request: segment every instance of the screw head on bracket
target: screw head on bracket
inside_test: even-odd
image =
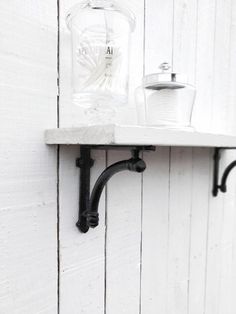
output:
[[[76,161],[76,167],[80,168],[84,166],[87,161],[86,161],[81,158],[77,158]],[[89,161],[89,166],[92,167],[93,167],[94,163],[94,161],[95,160],[91,159]]]
[[[140,173],[144,172],[146,168],[146,166],[145,162],[141,159],[137,158],[139,159],[130,159],[129,164],[129,170],[132,171]]]

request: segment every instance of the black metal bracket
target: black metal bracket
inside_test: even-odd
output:
[[[215,148],[214,157],[213,156],[214,160],[213,181],[213,189],[212,193],[215,198],[217,196],[219,191],[223,192],[223,193],[227,192],[227,179],[231,171],[235,166],[236,168],[236,160],[232,162],[228,165],[223,173],[221,180],[220,182],[219,179],[219,173],[221,154],[222,150],[231,149],[236,149],[236,148],[232,147],[233,148],[229,147],[230,148]]]
[[[115,174],[122,171],[126,170],[134,172],[141,173],[146,169],[146,165],[144,161],[139,157],[140,151],[154,151],[156,147],[150,146],[110,146],[88,145],[81,145],[80,148],[80,157],[76,161],[76,166],[80,168],[80,188],[79,205],[79,219],[76,225],[80,231],[84,233],[88,232],[89,228],[94,228],[98,226],[99,222],[99,216],[98,209],[100,198],[102,194],[104,188],[111,177]],[[105,169],[102,173],[98,178],[94,186],[90,196],[90,170],[94,163],[94,161],[91,157],[91,149],[103,149],[107,150],[114,149],[126,149],[131,150],[132,155],[130,159],[121,161],[114,164]]]

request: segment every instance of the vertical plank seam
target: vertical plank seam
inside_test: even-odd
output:
[[[228,106],[227,119],[229,122],[229,112],[231,112],[231,102],[230,87],[231,71],[230,73],[231,65],[231,58],[232,52],[231,54],[232,46],[232,36],[233,18],[233,1],[235,0],[231,0],[230,5],[231,10],[230,21],[230,27],[229,42],[228,59],[228,69],[229,73],[228,80],[229,78],[228,85],[228,102]],[[230,130],[230,133],[232,133],[233,127],[231,122],[230,120],[230,124],[227,128],[227,134]]]
[[[194,78],[194,82],[196,86],[197,80],[198,67],[197,69],[198,62],[198,45],[199,39],[198,41],[199,29],[199,0],[197,0],[196,11],[197,9],[196,16],[196,29],[195,46],[195,57],[194,64],[195,62]],[[190,120],[192,122],[193,115],[194,111],[194,107],[193,107]],[[196,101],[196,96],[195,99]]]
[[[220,248],[220,268],[219,273],[220,273],[218,285],[218,289],[217,306],[217,311],[219,314],[220,308],[220,299],[221,295],[222,277],[222,251],[223,247],[222,243],[223,229],[225,218],[225,195],[226,194],[222,195],[223,200],[222,201],[222,208],[220,229],[220,240],[219,244]],[[223,165],[224,170],[226,166],[224,162]],[[227,152],[226,153],[227,155]]]
[[[206,313],[206,309],[207,291],[207,287],[208,283],[207,282],[208,262],[209,239],[209,230],[210,210],[210,201],[211,193],[211,189],[209,186],[208,210],[207,220],[207,224],[206,251],[206,256],[205,275],[205,283],[204,302],[204,314]],[[212,88],[211,102],[210,106],[211,116],[210,126],[212,129],[213,120],[212,116],[213,114],[213,110],[214,92],[213,94],[215,82],[214,76],[215,74],[215,69],[216,41],[216,28],[217,8],[217,0],[215,0],[215,7],[214,5],[215,12],[214,31],[214,35],[213,42],[214,40],[213,47],[213,78],[211,86]],[[212,175],[211,167],[212,163],[210,161],[210,179]],[[209,184],[211,184],[211,180],[209,180]]]
[[[169,164],[168,183],[168,202],[167,225],[167,246],[166,257],[167,265],[166,280],[167,288],[166,286],[167,291],[166,298],[166,313],[168,309],[168,299],[169,281],[169,259],[170,241],[170,203],[171,185],[171,165],[172,157],[171,159],[172,154],[172,150],[170,146],[169,148]]]
[[[233,4],[234,0],[231,0],[231,8],[230,25],[230,42],[228,58],[229,58],[228,66],[229,70],[231,69],[231,65],[232,49],[232,41],[233,23]],[[231,257],[232,261],[231,259],[232,264],[230,265],[233,265],[233,249],[234,233],[232,235],[232,242]],[[231,101],[230,89],[228,95],[230,105]],[[230,131],[234,130],[233,129],[233,127],[231,123],[230,125]],[[231,113],[231,105],[229,109]],[[232,305],[232,301],[231,302],[231,307]],[[229,117],[227,114],[227,118]],[[233,286],[232,282],[231,285],[232,286]],[[230,299],[232,300],[232,298]],[[231,80],[231,77],[230,78]],[[235,181],[234,182],[235,184]],[[235,197],[234,198],[235,200]]]
[[[168,220],[167,233],[168,231],[167,240],[167,257],[166,255],[167,261],[167,268],[166,281],[167,285],[166,308],[166,312],[168,309],[168,300],[169,280],[169,260],[170,240],[170,204],[171,184],[171,169],[172,153],[172,149],[173,148],[169,147],[169,173],[168,192]],[[173,9],[172,16],[172,48],[171,55],[172,71],[174,71],[174,35],[175,29],[174,31],[175,12],[175,4],[174,0],[172,2],[172,11]]]
[[[139,293],[139,314],[143,313],[142,312],[142,280],[143,262],[143,211],[144,205],[143,207],[144,195],[144,186],[143,184],[144,180],[144,176],[142,172],[141,179],[141,213],[140,230],[141,230],[140,235],[140,272],[140,276]],[[143,152],[142,154],[142,159],[143,157]]]
[[[57,0],[57,128],[61,127],[60,126],[60,0]]]
[[[60,147],[58,144],[57,151],[57,313],[60,314],[60,267],[61,269],[60,264],[60,176]]]
[[[231,8],[230,25],[230,38],[229,55],[228,54],[229,61],[228,65],[229,67],[229,71],[231,67],[232,46],[232,40],[233,18],[233,1],[235,0],[231,0]],[[232,234],[232,247],[231,252],[232,264],[230,265],[233,265],[233,246],[234,234]],[[229,104],[231,103],[231,99],[230,90],[228,95],[229,99]],[[233,129],[233,127],[231,123],[230,125],[230,131],[234,130]],[[230,113],[231,111],[231,105],[230,107]],[[235,184],[235,181],[234,182]]]
[[[188,262],[188,277],[187,296],[187,313],[189,314],[190,306],[189,308],[190,302],[189,304],[190,298],[190,282],[191,264],[191,259],[192,243],[191,238],[192,240],[192,219],[193,201],[193,185],[194,161],[194,149],[192,149],[191,160],[192,158],[192,166],[191,170],[192,172],[191,177],[192,175],[191,182],[191,203],[189,215],[189,243]]]
[[[107,214],[108,208],[108,188],[106,185],[105,190],[105,233],[104,238],[105,236],[104,243],[104,314],[108,313],[107,312],[107,247],[108,225],[108,212]],[[106,150],[105,155],[105,168],[109,167],[108,166],[108,153]]]
[[[167,257],[166,255],[167,261],[167,265],[166,282],[167,286],[166,305],[166,313],[168,310],[168,302],[169,278],[169,265],[170,237],[170,205],[171,185],[171,174],[172,154],[172,149],[173,148],[169,147],[169,173],[168,192],[168,220],[167,233],[168,231],[167,240]],[[174,71],[174,31],[175,11],[175,4],[174,0],[172,0],[172,11],[173,9],[172,16],[172,48],[171,55],[172,71]]]
[[[234,265],[235,255],[235,232],[236,228],[232,228],[234,229],[232,236],[232,240],[233,242],[231,256],[232,265]],[[235,278],[236,278],[234,274],[235,274],[235,271],[233,271],[232,278],[232,285],[234,288],[235,284]],[[233,199],[235,205],[236,202],[236,190],[234,187],[234,195]],[[236,225],[235,222],[236,215],[234,213],[233,220],[233,226],[235,226]],[[233,307],[232,299],[232,295],[231,297],[231,303]]]
[[[57,313],[60,314],[60,271],[61,267],[60,262],[60,147],[58,144],[57,149]],[[57,126],[59,129],[60,123],[60,0],[57,0]]]
[[[196,11],[197,9],[196,16],[196,29],[195,46],[195,62],[194,60],[195,64],[194,77],[195,86],[196,85],[197,75],[197,70],[198,56],[198,52],[197,54],[198,48],[198,31],[199,27],[198,29],[199,21],[199,0],[197,0]]]
[[[220,248],[220,267],[219,274],[220,272],[218,287],[217,307],[217,313],[215,314],[219,313],[220,309],[220,300],[221,296],[222,278],[222,252],[223,248],[222,241],[223,233],[223,229],[225,218],[225,195],[223,198],[222,211],[221,216],[222,214],[221,220],[220,237],[220,244],[219,242]]]
[[[190,280],[191,268],[191,261],[192,241],[192,220],[193,200],[193,191],[194,171],[194,163],[195,159],[194,158],[196,150],[192,148],[192,175],[191,200],[190,217],[189,236],[189,249],[188,264],[189,262],[188,271],[188,282],[187,301],[187,313],[189,314],[190,312],[190,288],[191,284]],[[197,61],[198,33],[199,13],[199,0],[197,0],[196,5],[196,14],[195,19],[196,17],[195,34],[195,48],[194,67],[194,84],[196,84],[197,72]],[[192,111],[191,118],[192,120],[192,115],[193,113]]]
[[[144,175],[142,172],[141,177],[141,212],[140,231],[140,268],[139,273],[140,271],[139,286],[139,314],[143,313],[142,312],[142,282],[143,262],[143,221],[144,195],[144,183],[143,185],[144,179]],[[145,65],[146,57],[146,0],[143,0],[144,11],[143,22],[143,76],[145,75],[146,69],[146,63]],[[142,157],[143,159],[144,155],[142,152]]]
[[[146,71],[146,0],[144,0],[144,12],[143,29],[143,75],[145,75]]]
[[[215,0],[215,14],[214,18],[215,18],[214,24],[214,28],[213,49],[213,77],[211,87],[212,92],[211,99],[211,105],[210,103],[211,109],[210,107],[211,115],[210,127],[212,130],[213,124],[213,113],[214,99],[214,95],[215,77],[215,70],[216,48],[216,29],[217,11],[217,0]]]
[[[211,182],[212,174],[212,150],[210,150],[209,155],[209,178],[208,193],[209,193],[208,198],[208,202],[207,221],[207,226],[206,239],[205,258],[205,279],[204,290],[205,288],[204,295],[204,314],[206,313],[206,308],[207,290],[207,281],[208,263],[208,258],[209,240],[209,232],[210,214],[210,206],[211,190],[212,180]]]
[[[172,16],[172,50],[171,55],[172,61],[171,59],[172,66],[172,70],[174,73],[174,44],[175,28],[175,1],[173,0],[172,3],[172,11],[173,9]]]

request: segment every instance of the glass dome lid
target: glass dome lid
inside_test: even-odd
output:
[[[77,15],[81,9],[89,8],[93,10],[103,10],[116,11],[125,16],[129,22],[131,31],[134,31],[136,24],[136,20],[134,14],[129,10],[125,7],[117,4],[115,1],[111,0],[84,0],[74,5],[69,11],[66,16],[66,20],[68,28],[70,29],[71,27],[71,22]]]
[[[166,62],[162,63],[159,68],[163,71],[162,72],[156,73],[155,73],[144,76],[143,81],[143,87],[147,89],[157,90],[170,89],[178,89],[187,87],[190,84],[187,84],[187,76],[179,73],[170,72],[171,66]]]

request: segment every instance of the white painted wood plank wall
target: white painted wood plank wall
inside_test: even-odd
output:
[[[57,11],[56,1],[51,0],[44,2],[36,0],[21,1],[0,1],[0,314],[57,314],[57,308],[57,166],[56,149],[44,146],[44,129],[50,127],[56,127],[57,123]]]
[[[232,274],[235,265],[235,259],[230,258],[233,250],[233,228],[226,232],[227,236],[221,232],[230,221],[235,224],[235,217],[229,206],[235,203],[235,197],[232,192],[213,200],[211,196],[212,172],[212,149],[174,149],[162,148],[153,153],[144,155],[148,168],[141,180],[135,175],[120,174],[110,182],[106,194],[106,206],[102,203],[100,207],[101,212],[106,211],[105,227],[103,221],[99,231],[90,231],[101,239],[94,240],[93,248],[100,246],[100,259],[96,263],[101,265],[100,273],[94,268],[96,280],[89,280],[90,288],[84,290],[88,283],[78,279],[69,289],[61,284],[61,295],[62,313],[66,313],[66,308],[72,301],[74,305],[74,313],[145,313],[192,313],[228,313],[233,314],[236,309],[232,298],[223,290],[233,285]],[[230,113],[234,112],[233,106],[232,85],[235,69],[224,64],[220,65],[226,52],[231,58],[227,57],[227,62],[233,62],[234,24],[231,4],[220,1],[172,1],[146,0],[129,2],[129,6],[136,13],[138,28],[135,33],[131,54],[131,96],[141,80],[143,68],[146,74],[157,71],[158,65],[165,60],[172,63],[175,70],[187,72],[190,84],[196,84],[198,92],[193,120],[197,129],[207,131],[221,131],[231,134],[235,129]],[[65,106],[71,102],[62,98],[61,126],[77,125],[82,122],[80,116],[75,114],[75,110]],[[68,82],[69,64],[63,53],[68,48],[62,40],[62,67],[61,78]],[[91,246],[91,235],[85,237],[75,232],[68,247],[83,240],[83,245]],[[107,155],[107,164],[127,157],[128,153],[112,152]],[[62,5],[62,12],[71,5],[70,1],[63,0]],[[228,222],[222,223],[222,215],[227,211]],[[61,166],[67,168],[72,161],[67,159]],[[83,295],[87,303],[76,293],[81,290],[85,291]],[[225,80],[221,86],[217,70]],[[67,252],[62,249],[61,255],[68,259]],[[145,40],[143,44],[142,26],[144,26]],[[78,196],[72,193],[68,193],[70,199]],[[221,244],[226,236],[229,244]],[[69,85],[61,92],[66,93],[70,89]],[[222,37],[225,43],[223,47],[219,44]],[[62,173],[62,180],[70,180]],[[225,206],[224,199],[228,199],[229,205]],[[75,221],[70,218],[71,228]],[[223,258],[226,249],[228,258]],[[89,304],[90,296],[90,291],[93,301]],[[61,198],[65,197],[62,187]],[[65,208],[66,216],[71,215]],[[140,65],[143,56],[145,63]],[[80,267],[79,257],[76,266]],[[96,249],[94,258],[99,254]],[[229,84],[229,72],[232,77]],[[100,163],[100,172],[104,165]],[[69,276],[63,273],[65,280]],[[64,224],[62,217],[61,222],[62,228]],[[92,259],[88,254],[87,261]],[[231,264],[231,272],[227,267]],[[232,186],[235,179],[231,178]],[[63,240],[66,234],[61,234]],[[95,288],[96,295],[92,294]],[[75,218],[77,213],[75,206]],[[82,253],[78,251],[77,256]]]
[[[58,118],[60,127],[76,126],[83,122],[83,116],[71,103],[71,79],[70,36],[65,24],[66,11],[78,0],[51,0],[44,3],[37,0],[0,2],[0,88],[1,92],[0,107],[0,261],[0,314],[54,314],[154,314],[158,313],[175,314],[236,314],[235,292],[236,286],[236,201],[235,174],[231,174],[228,193],[215,199],[211,197],[212,179],[212,150],[200,148],[158,148],[156,152],[143,154],[148,167],[143,175],[121,173],[111,180],[100,204],[100,226],[85,235],[79,233],[75,226],[78,214],[79,171],[75,166],[75,160],[79,155],[78,147],[60,147],[58,165],[56,149],[47,147],[43,143],[43,129],[56,127]],[[123,121],[135,123],[134,90],[140,83],[142,75],[157,71],[159,64],[164,61],[172,62],[174,70],[188,73],[189,82],[197,86],[197,96],[193,119],[195,125],[198,130],[235,133],[236,33],[236,9],[234,1],[212,0],[133,0],[128,2],[120,0],[137,14],[137,26],[132,42],[130,77],[130,106],[121,117]],[[92,170],[93,183],[106,165],[129,156],[128,152],[112,152],[106,153],[97,151],[92,153],[96,162]],[[57,13],[60,21],[60,44],[59,48],[60,78],[59,117],[57,115]],[[235,158],[235,152],[225,153],[224,165]],[[59,180],[57,183],[57,165],[59,169]],[[57,218],[57,196],[59,202]]]

